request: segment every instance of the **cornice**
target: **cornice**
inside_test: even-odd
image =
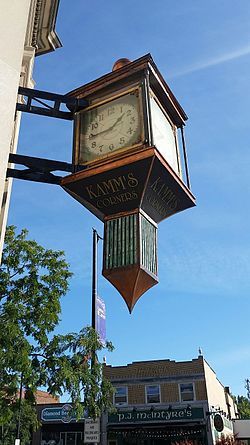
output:
[[[45,54],[54,50],[61,47],[62,44],[55,30],[56,21],[59,4],[60,0],[36,0],[36,5],[34,15],[33,27],[32,40],[31,44],[36,50],[35,56]]]

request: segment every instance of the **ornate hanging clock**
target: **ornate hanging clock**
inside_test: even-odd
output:
[[[99,78],[69,93],[75,97],[87,99],[90,106],[75,114],[74,133],[73,162],[75,166],[75,173],[64,178],[61,184],[63,188],[104,222],[104,251],[103,274],[119,291],[125,300],[130,312],[141,294],[158,282],[157,263],[157,224],[172,215],[195,205],[195,199],[190,189],[190,185],[184,134],[184,127],[187,116],[166,83],[149,54]]]

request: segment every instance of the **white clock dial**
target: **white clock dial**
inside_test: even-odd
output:
[[[141,141],[141,131],[138,94],[137,90],[136,92],[126,94],[106,103],[81,113],[81,123],[80,146],[79,161],[86,162],[97,159],[104,156],[108,156],[114,152],[123,148],[132,146]]]
[[[151,105],[152,123],[153,136],[154,144],[159,151],[176,173],[181,177],[181,169],[180,165],[178,144],[176,134],[176,127],[172,124],[156,101],[152,96],[150,100]]]

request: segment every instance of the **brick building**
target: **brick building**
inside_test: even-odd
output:
[[[102,421],[102,445],[163,445],[182,444],[185,439],[196,445],[213,445],[221,434],[232,435],[233,431],[231,419],[236,417],[235,406],[228,387],[224,387],[217,378],[215,373],[201,354],[197,359],[179,362],[168,360],[134,362],[125,366],[104,366],[104,374],[112,383],[115,389],[113,402],[117,410],[114,414],[104,417]]]
[[[228,387],[224,387],[217,378],[215,373],[201,354],[197,359],[178,362],[170,360],[163,360],[134,362],[125,366],[114,366],[104,365],[104,374],[112,383],[115,389],[113,400],[116,410],[112,414],[102,416],[100,441],[100,445],[214,445],[222,434],[226,435],[233,435],[233,424],[231,420],[237,417],[236,409]],[[41,393],[37,405],[38,417],[41,422],[41,429],[33,435],[32,445],[84,445],[84,418],[77,422],[70,414],[71,405],[60,403],[56,400],[50,399],[46,393]]]

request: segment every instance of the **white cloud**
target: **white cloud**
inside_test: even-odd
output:
[[[195,63],[183,69],[172,74],[172,78],[178,77],[198,71],[206,69],[226,62],[234,60],[246,55],[250,54],[250,45],[241,48],[239,48],[233,51],[210,59]]]

